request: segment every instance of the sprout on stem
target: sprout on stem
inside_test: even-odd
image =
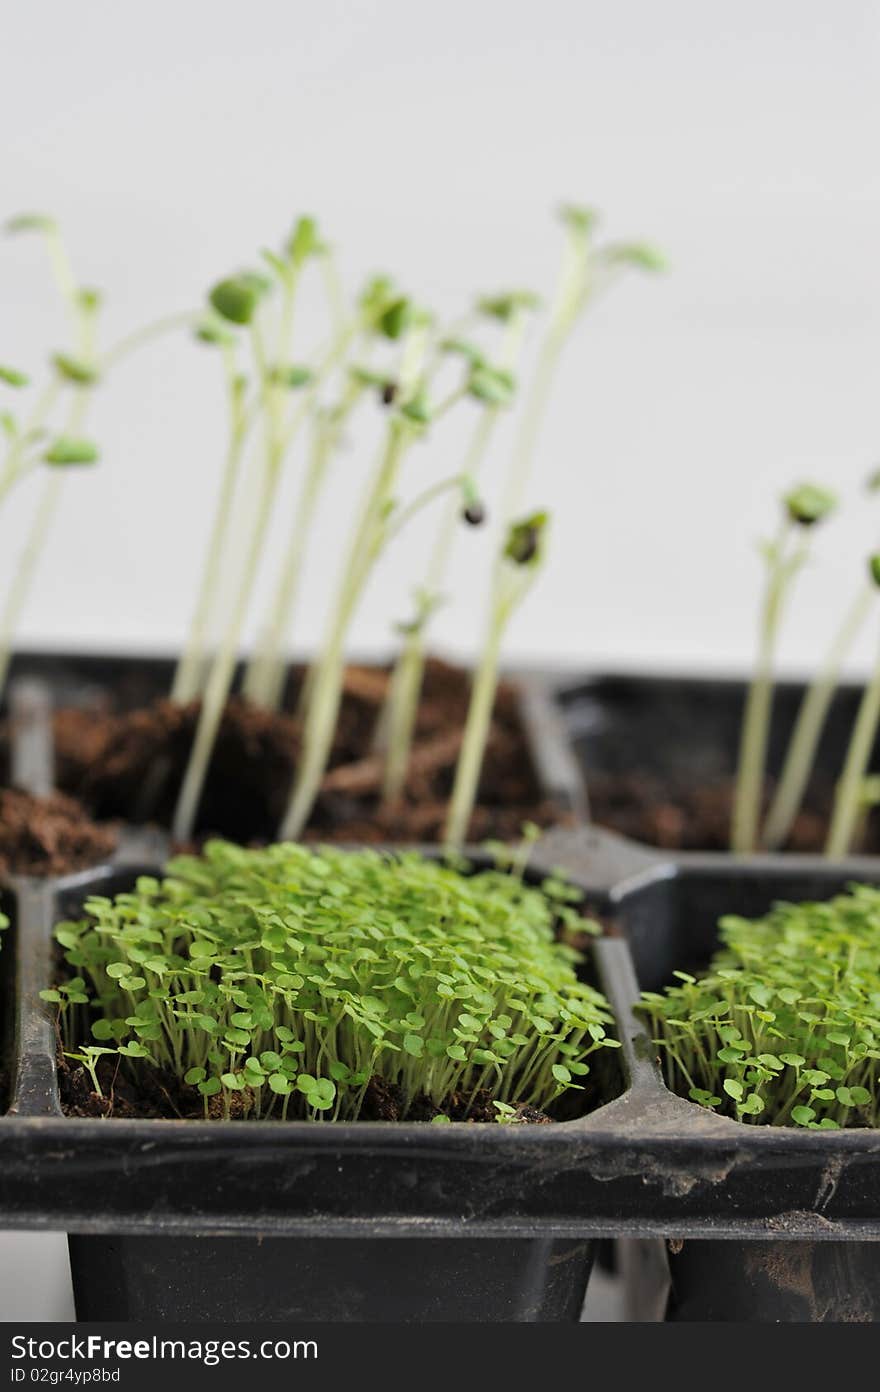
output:
[[[543,551],[543,513],[517,522],[536,451],[538,437],[560,356],[584,310],[628,268],[654,272],[664,268],[663,257],[652,248],[632,242],[595,247],[592,239],[598,217],[592,209],[567,205],[560,212],[566,235],[564,257],[548,328],[540,351],[501,504],[502,548],[493,569],[486,634],[473,684],[471,700],[445,831],[446,844],[456,848],[464,842],[473,808],[498,679],[500,649],[507,623],[526,591],[526,583],[511,584],[511,565],[530,580]],[[506,384],[504,374],[488,376],[481,365],[474,368],[480,389],[503,394]]]
[[[761,837],[762,846],[769,850],[779,849],[784,843],[799,812],[834,693],[839,683],[842,665],[876,601],[877,589],[874,579],[870,576],[864,578],[858,592],[847,611],[816,676],[804,695],[786,753],[779,781],[771,803]],[[880,471],[875,471],[866,482],[867,492],[875,492],[880,486]]]
[[[809,547],[809,530],[829,515],[836,505],[835,495],[812,484],[802,484],[782,498],[782,518],[776,539],[762,546],[766,567],[766,578],[761,610],[758,653],[755,671],[747,697],[741,730],[739,759],[731,826],[731,849],[740,855],[756,850],[772,703],[776,644],[781,621],[793,581],[806,559]]]
[[[287,406],[293,315],[300,273],[307,258],[323,250],[314,233],[303,234],[301,219],[286,245],[283,257],[274,258],[281,299],[276,318],[274,352],[270,355],[264,335],[266,327],[259,311],[272,286],[266,277],[249,272],[222,281],[208,294],[212,309],[227,322],[249,330],[256,387],[252,408],[259,416],[263,429],[263,454],[256,467],[254,516],[243,546],[244,555],[236,579],[236,587],[226,627],[206,680],[196,733],[174,813],[173,830],[177,839],[186,840],[191,836],[209,763],[235,670],[238,647],[269,529],[285,460],[300,429],[313,408],[320,386],[345,354],[358,322],[347,324],[326,353],[300,394],[303,399],[291,409]],[[229,481],[230,455],[221,488],[221,499],[214,527],[221,527],[221,546],[227,530],[224,498]],[[239,418],[233,417],[231,437],[235,444]],[[211,549],[206,563],[211,571],[216,551]]]
[[[475,801],[497,688],[500,647],[510,618],[527,593],[543,560],[549,519],[545,512],[533,514],[511,525],[506,538],[493,589],[493,604],[485,643],[475,675],[445,828],[444,840],[447,846],[458,849],[464,843]]]

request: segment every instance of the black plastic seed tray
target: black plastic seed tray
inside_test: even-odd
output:
[[[52,1017],[37,995],[51,979],[51,931],[56,920],[74,913],[86,894],[126,888],[140,870],[156,871],[156,860],[112,865],[55,882],[10,881],[8,895],[13,926],[0,958],[8,1072],[8,1112],[0,1118],[0,1221],[7,1226],[61,1228],[77,1233],[340,1235],[533,1238],[650,1235],[682,1237],[880,1238],[880,1132],[824,1133],[756,1126],[717,1117],[667,1091],[634,1008],[640,988],[657,988],[675,967],[697,967],[709,957],[720,912],[761,913],[777,898],[828,897],[853,880],[880,883],[880,867],[874,859],[830,866],[817,858],[786,857],[736,862],[725,856],[680,856],[675,862],[592,829],[555,831],[541,845],[543,867],[565,866],[591,906],[607,917],[612,935],[592,948],[592,967],[613,1008],[623,1048],[607,1055],[599,1105],[586,1116],[551,1126],[518,1127],[392,1123],[200,1122],[67,1119],[58,1106]]]

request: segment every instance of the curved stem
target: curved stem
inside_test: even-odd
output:
[[[500,612],[493,618],[474,681],[444,831],[444,844],[451,849],[460,849],[465,842],[476,799],[479,781],[497,688],[500,649],[505,627],[504,615]]]
[[[177,314],[165,316],[125,336],[103,354],[100,360],[100,366],[104,369],[117,363],[147,342],[177,328],[189,327],[196,322],[197,316],[194,312],[181,312]]]
[[[248,665],[243,685],[243,695],[252,703],[271,710],[279,709],[286,672],[285,638],[289,627],[297,595],[306,545],[329,459],[330,443],[324,430],[319,427],[311,459],[298,500],[284,566],[273,604],[270,620],[257,646],[256,654]]]
[[[195,609],[186,646],[176,669],[170,699],[178,704],[186,704],[196,699],[202,687],[211,617],[217,602],[218,583],[233,511],[233,505],[238,483],[246,433],[246,422],[243,417],[234,384],[230,379],[230,406],[231,418],[229,443],[204,566]]]
[[[277,485],[277,471],[272,461],[267,460],[263,475],[260,498],[233,610],[220,647],[212,665],[205,691],[195,737],[173,819],[173,836],[181,842],[191,838],[208,767],[234,673],[240,637],[263,549],[265,534],[270,518]]]
[[[876,594],[876,586],[866,584],[848,611],[819,672],[803,698],[788,748],[777,788],[768,813],[762,836],[762,845],[769,850],[775,850],[783,845],[798,814],[834,693],[839,683],[841,667],[858,633],[866,620]]]
[[[803,547],[792,557],[786,557],[785,546],[792,525],[787,515],[783,520],[778,538],[768,554],[768,574],[762,608],[759,643],[755,673],[748,691],[741,730],[738,766],[731,825],[731,849],[738,854],[751,853],[756,846],[772,704],[775,651],[779,625],[789,583],[806,553]]]
[[[376,748],[386,753],[382,793],[383,804],[391,804],[400,799],[408,770],[417,715],[423,685],[426,654],[425,637],[431,614],[430,606],[438,595],[447,572],[455,536],[460,522],[460,505],[457,499],[451,499],[445,511],[432,551],[424,583],[421,587],[428,606],[414,630],[407,635],[393,672],[387,698],[378,722],[375,740]],[[491,405],[482,411],[472,436],[461,478],[475,477],[484,460],[502,408]],[[501,365],[509,370],[515,366],[521,348],[525,322],[524,312],[515,313],[505,335],[500,357]]]
[[[311,814],[329,756],[341,698],[344,647],[348,631],[366,582],[381,546],[382,516],[397,477],[409,431],[396,417],[390,424],[382,456],[349,548],[348,559],[339,595],[333,611],[327,640],[309,682],[309,698],[305,716],[302,753],[289,803],[279,833],[280,839],[294,839],[301,834]]]
[[[32,585],[37,565],[40,559],[58,504],[63,483],[63,473],[57,472],[47,480],[20,557],[14,578],[0,616],[0,694],[4,688],[11,658],[12,644],[21,614]]]
[[[854,725],[840,781],[838,785],[825,853],[830,857],[841,857],[850,851],[853,836],[860,812],[861,790],[873,748],[880,719],[880,661],[879,659],[865,688]]]

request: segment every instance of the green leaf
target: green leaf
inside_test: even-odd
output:
[[[810,527],[825,519],[837,506],[837,496],[828,490],[810,483],[803,483],[784,496],[783,502],[791,520],[804,527]]]
[[[218,282],[209,293],[209,301],[212,307],[224,320],[239,325],[245,325],[250,323],[256,311],[261,295],[259,285],[251,275],[243,274]]]
[[[308,215],[299,218],[295,225],[287,244],[287,253],[292,264],[299,269],[310,257],[324,253],[326,248],[319,235],[316,220]]]
[[[511,526],[504,547],[504,556],[518,566],[535,565],[541,558],[542,544],[549,522],[548,513],[538,512]]]
[[[507,406],[512,401],[516,387],[515,379],[511,373],[484,365],[479,365],[473,369],[468,381],[468,391],[471,396],[481,401],[494,406]]]
[[[95,443],[87,439],[61,436],[54,440],[44,455],[44,461],[50,465],[58,467],[90,465],[99,460],[99,450]]]
[[[22,213],[14,216],[6,221],[3,228],[7,233],[16,234],[24,232],[35,231],[45,234],[57,232],[57,225],[54,219],[46,215],[35,213]]]
[[[13,388],[22,388],[28,385],[30,380],[27,374],[7,366],[0,364],[0,380]]]
[[[743,1084],[736,1080],[727,1078],[723,1080],[722,1086],[725,1092],[736,1101],[741,1101],[744,1090]]]
[[[413,307],[409,299],[401,296],[391,301],[378,317],[377,324],[378,331],[387,338],[393,340],[399,339],[410,325],[413,317]]]
[[[814,1120],[816,1114],[814,1108],[804,1105],[800,1105],[793,1108],[791,1113],[792,1119],[797,1125],[806,1126]]]
[[[75,358],[65,353],[56,353],[52,359],[53,365],[61,376],[74,383],[82,385],[94,383],[98,378],[98,373],[94,364],[82,359]]]

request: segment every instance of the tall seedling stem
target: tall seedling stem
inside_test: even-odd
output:
[[[851,851],[853,839],[863,806],[863,793],[868,766],[876,738],[880,711],[880,656],[864,691],[850,739],[840,780],[838,784],[826,848],[826,854],[831,857],[840,857]],[[880,585],[880,554],[873,556],[869,563],[874,588]]]
[[[255,655],[247,667],[242,693],[253,704],[272,710],[279,710],[287,669],[290,627],[301,581],[307,543],[332,456],[352,410],[363,391],[362,384],[352,376],[338,405],[330,410],[316,413],[313,426],[313,439],[308,466],[298,497],[284,565],[273,599],[269,623],[259,639]]]
[[[656,251],[640,244],[615,244],[594,251],[591,240],[597,216],[589,209],[567,207],[562,212],[567,238],[562,268],[549,326],[539,357],[502,502],[503,541],[493,570],[486,635],[476,671],[445,829],[445,844],[456,849],[464,843],[474,806],[497,685],[501,644],[510,618],[527,591],[543,552],[544,513],[514,521],[520,512],[553,379],[563,349],[586,306],[616,278],[618,272],[631,266],[650,271],[660,270],[664,263]],[[524,568],[522,574],[511,580],[510,564]]]
[[[304,715],[302,751],[291,796],[279,833],[281,839],[296,839],[301,835],[313,808],[330,753],[342,695],[345,642],[360,599],[384,542],[387,522],[403,457],[420,425],[412,418],[414,407],[418,411],[427,335],[425,324],[418,323],[409,328],[404,346],[394,408],[374,475],[356,521],[337,597],[330,615],[327,633],[317,664],[307,678],[308,697]]]
[[[473,526],[483,522],[484,511],[476,498],[469,504],[452,497],[443,512],[422,585],[416,591],[416,614],[403,630],[403,643],[392,673],[388,696],[380,720],[377,747],[385,753],[382,802],[389,805],[399,800],[407,776],[416,719],[424,677],[427,632],[432,617],[440,603],[455,536],[462,518]],[[500,413],[512,400],[513,372],[520,352],[530,297],[511,295],[492,302],[495,314],[506,326],[496,373],[479,358],[472,360],[471,393],[485,404],[473,432],[464,465],[464,477],[475,479],[485,459]],[[504,389],[509,380],[510,390]]]
[[[284,407],[292,370],[289,359],[293,310],[300,269],[308,257],[323,252],[311,220],[301,219],[288,243],[284,259],[267,254],[280,283],[282,296],[274,358],[269,357],[257,311],[268,284],[263,278],[247,273],[219,283],[210,294],[212,308],[232,324],[249,325],[257,380],[257,401],[264,428],[264,451],[258,478],[256,507],[228,621],[208,675],[194,740],[173,819],[173,833],[178,840],[188,840],[192,835],[205,778],[234,675],[239,644],[270,525],[284,460],[313,404],[322,383],[346,350],[354,327],[346,328],[331,348],[316,373],[303,382],[297,376],[295,384],[306,386],[304,402],[289,415]]]
[[[763,847],[768,850],[778,850],[784,844],[798,814],[833,697],[839,683],[842,666],[866,620],[876,596],[876,586],[864,586],[848,610],[817,675],[810,685],[802,701],[788,747],[780,779],[770,806],[761,839]]]
[[[832,495],[811,485],[802,485],[783,498],[783,516],[776,540],[763,547],[767,571],[761,610],[758,653],[754,675],[748,692],[741,730],[739,758],[731,827],[731,849],[737,854],[748,854],[756,849],[772,706],[775,656],[779,628],[792,583],[808,555],[808,539],[806,531],[827,515],[836,504]]]

